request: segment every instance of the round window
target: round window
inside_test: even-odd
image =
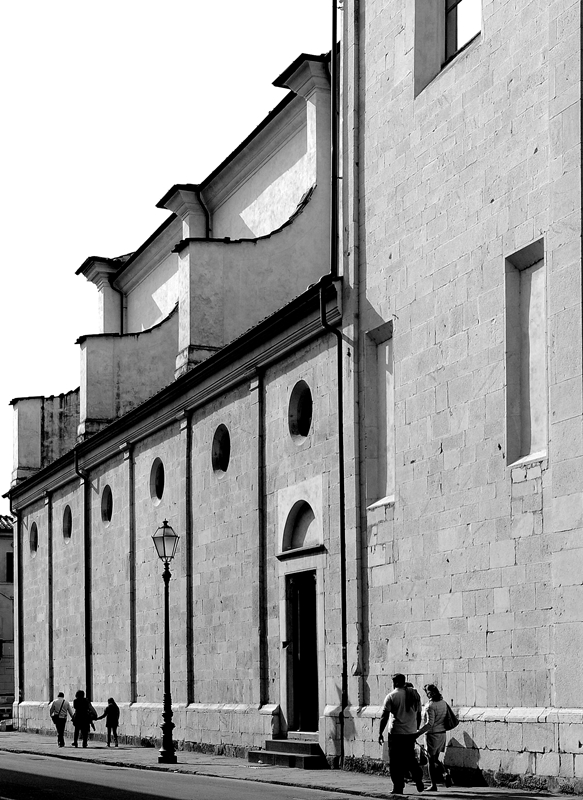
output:
[[[221,424],[216,430],[214,435],[212,447],[212,467],[215,472],[227,472],[230,459],[231,445],[229,432],[225,425]]]
[[[295,385],[292,391],[290,398],[288,414],[288,421],[290,434],[294,437],[305,438],[308,434],[310,430],[312,422],[313,404],[311,391],[306,382],[302,380]]]
[[[150,476],[150,495],[155,504],[159,504],[163,496],[165,485],[165,473],[164,466],[160,458],[156,458],[152,465]]]
[[[29,543],[30,545],[30,551],[32,555],[36,554],[38,547],[38,530],[37,523],[33,522],[30,529]]]
[[[110,486],[106,485],[102,493],[101,504],[101,515],[102,521],[106,524],[111,522],[113,510],[113,501],[112,492]]]
[[[64,510],[63,515],[62,531],[65,542],[69,542],[71,538],[72,530],[72,515],[71,510],[69,505],[67,505]]]

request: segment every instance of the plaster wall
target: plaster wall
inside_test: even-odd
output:
[[[301,126],[293,125],[290,137],[273,152],[268,154],[242,181],[238,181],[225,198],[212,208],[212,233],[214,238],[253,238],[265,235],[281,226],[291,217],[303,196],[315,182],[315,172],[309,158],[307,144],[306,109],[302,108],[300,112],[303,118]]]
[[[139,334],[86,336],[81,343],[81,375],[80,434],[94,433],[95,429],[127,412],[174,380],[174,365],[177,349],[178,314],[175,310],[157,327]]]
[[[14,408],[13,467],[12,481],[14,482],[27,477],[69,451],[75,444],[80,412],[80,393],[78,389],[57,396],[20,398],[12,401]]]
[[[181,286],[179,332],[179,350],[183,350],[191,344],[215,347],[223,346],[283,306],[326,273],[329,267],[329,243],[326,233],[328,209],[328,192],[318,186],[307,204],[290,225],[266,238],[252,241],[224,242],[198,240],[189,242],[181,252]]]
[[[368,703],[382,703],[392,671],[405,671],[415,683],[436,682],[456,705],[479,708],[522,708],[569,707],[583,688],[577,655],[583,634],[579,581],[571,566],[579,560],[583,508],[580,481],[583,459],[581,436],[580,129],[578,4],[566,0],[549,4],[531,0],[502,4],[483,0],[481,35],[416,96],[413,81],[416,53],[414,3],[365,4],[363,84],[361,260],[364,280],[361,294],[363,330],[372,330],[390,320],[394,321],[396,501],[367,511],[365,621],[368,646],[364,694]],[[508,464],[505,417],[505,259],[544,237],[547,298],[545,311],[549,407],[548,456],[523,464]]]
[[[126,299],[126,332],[131,333],[143,331],[156,325],[168,316],[178,301],[178,255],[170,252],[161,259],[154,269],[148,271],[138,283],[128,293]],[[176,243],[182,238],[176,233]]]

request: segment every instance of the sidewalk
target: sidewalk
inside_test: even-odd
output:
[[[70,737],[66,741],[66,748],[57,748],[56,737],[24,732],[0,732],[0,751],[48,756],[60,759],[93,762],[112,766],[169,771],[316,789],[364,797],[389,798],[392,784],[388,777],[338,770],[304,770],[251,764],[241,759],[183,751],[177,751],[178,764],[174,765],[158,765],[158,749],[124,745],[108,748],[103,741],[90,741],[88,749],[72,748]],[[502,788],[480,787],[453,787],[448,790],[440,786],[437,797],[462,799],[515,797],[522,800],[552,796],[541,793]],[[412,785],[407,785],[405,792],[415,797],[419,796]],[[437,796],[433,793],[428,793],[428,798]]]

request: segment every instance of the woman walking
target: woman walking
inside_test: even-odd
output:
[[[424,687],[429,702],[424,707],[424,725],[417,730],[416,737],[425,734],[429,773],[431,781],[428,791],[437,791],[437,780],[442,777],[446,787],[451,787],[452,781],[448,769],[440,758],[440,754],[445,752],[446,742],[446,730],[444,723],[447,711],[447,705],[437,687],[431,683]]]
[[[117,730],[119,722],[120,710],[115,701],[114,698],[110,697],[107,702],[108,703],[103,714],[97,717],[98,720],[105,718],[106,722],[107,736],[107,746],[110,747],[111,743],[111,738],[113,737],[115,747],[118,747],[118,743]]]
[[[74,739],[72,746],[77,747],[78,743],[79,735],[81,735],[82,741],[82,746],[86,748],[91,723],[97,716],[95,710],[89,700],[86,698],[83,690],[78,690],[75,695],[75,700],[73,701],[74,713],[73,719],[74,727]]]

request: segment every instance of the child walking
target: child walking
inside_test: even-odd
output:
[[[113,697],[109,697],[107,702],[108,703],[103,714],[96,718],[101,719],[105,718],[107,731],[107,746],[110,747],[111,743],[111,738],[113,737],[115,747],[118,747],[118,743],[117,730],[119,722],[120,711]]]

